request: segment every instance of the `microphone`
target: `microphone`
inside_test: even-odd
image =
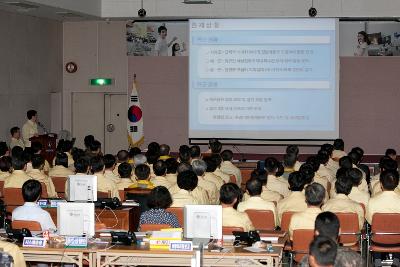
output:
[[[41,128],[42,128],[42,129],[44,132],[44,134],[48,134],[48,132],[45,126],[39,121],[37,121],[37,125]]]
[[[240,158],[239,162],[245,162],[248,160],[246,159],[245,158],[244,152],[243,154],[240,149],[235,145],[232,145],[232,147],[240,154],[241,160]]]

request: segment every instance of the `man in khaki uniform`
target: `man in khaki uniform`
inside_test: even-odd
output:
[[[240,187],[242,181],[241,172],[239,168],[235,166],[232,162],[233,158],[233,154],[231,150],[223,150],[221,154],[222,159],[221,168],[220,166],[221,171],[229,175],[234,175],[236,178],[236,182],[239,187]]]
[[[305,182],[303,176],[300,172],[297,171],[290,174],[288,179],[289,185],[291,191],[289,195],[277,203],[278,221],[278,225],[280,225],[283,213],[289,211],[295,212],[299,212],[303,211],[307,209],[307,205],[305,195],[302,191],[304,190]]]
[[[37,127],[38,116],[37,111],[33,110],[29,110],[27,113],[27,115],[28,121],[23,125],[22,130],[22,137],[26,148],[31,146],[31,141],[29,140],[31,137],[38,136],[38,125]]]
[[[206,157],[202,160],[204,160],[207,166],[207,167],[206,171],[204,175],[204,179],[208,181],[213,182],[216,186],[218,190],[219,191],[224,182],[220,177],[214,174],[214,173],[217,168],[217,163],[210,157]]]
[[[361,190],[358,187],[361,182],[362,176],[362,172],[358,169],[354,168],[348,171],[348,173],[349,179],[350,177],[353,183],[353,186],[349,195],[348,196],[350,199],[356,202],[364,205],[364,208],[366,208],[368,204],[370,197],[369,193]]]
[[[124,162],[119,165],[118,170],[120,181],[121,182],[117,183],[118,190],[123,190],[126,188],[128,188],[133,185],[136,181],[132,181],[131,177],[132,173],[132,166],[128,163]]]
[[[13,266],[20,267],[26,267],[26,264],[23,253],[22,252],[18,246],[12,243],[4,241],[0,241],[0,249],[5,252],[11,255],[14,261],[14,262]]]
[[[49,174],[50,177],[68,177],[68,175],[73,175],[74,173],[75,172],[68,168],[68,156],[65,154],[67,153],[60,152],[56,154],[55,165],[54,167],[50,169]]]
[[[218,204],[219,202],[219,191],[214,183],[210,181],[205,179],[204,176],[207,169],[207,164],[202,160],[193,160],[192,163],[193,170],[196,174],[198,178],[198,187],[200,187],[204,189],[207,193],[210,201],[210,204]]]
[[[248,193],[251,197],[244,201],[243,201],[238,204],[237,209],[240,212],[244,212],[249,209],[260,210],[268,210],[273,212],[274,216],[274,220],[275,226],[277,225],[277,221],[276,208],[274,203],[272,202],[263,200],[260,196],[262,191],[262,182],[256,179],[251,179],[246,182],[246,189]]]
[[[165,176],[169,183],[173,184],[171,185],[176,185],[177,181],[177,169],[179,164],[176,160],[175,158],[170,158],[165,161],[167,167],[166,176]]]
[[[26,173],[26,162],[22,159],[18,157],[13,157],[12,159],[12,163],[13,171],[10,176],[6,177],[4,181],[4,188],[22,188],[22,185],[27,181],[31,179]]]
[[[184,207],[185,205],[194,204],[199,204],[196,198],[192,195],[192,191],[197,187],[198,179],[196,174],[192,171],[185,171],[183,172],[178,174],[177,183],[179,190],[173,194],[172,193],[172,198],[173,202],[171,206],[174,207]]]
[[[153,186],[163,186],[168,189],[173,185],[167,180],[166,176],[167,166],[164,160],[158,160],[153,166],[153,172],[154,170],[155,177],[153,177],[149,180],[155,185]]]
[[[11,136],[10,145],[10,149],[11,151],[13,147],[18,146],[24,149],[25,147],[25,145],[21,137],[20,127],[14,127],[10,129]]]
[[[104,175],[107,179],[111,180],[115,183],[118,184],[121,180],[122,179],[118,176],[120,175],[115,175],[114,171],[116,167],[116,160],[114,156],[110,154],[106,154],[103,158],[105,167]]]
[[[306,187],[305,192],[306,201],[307,205],[307,209],[301,212],[296,213],[292,216],[291,221],[289,225],[289,235],[291,240],[293,236],[293,231],[299,229],[314,229],[315,219],[318,215],[318,214],[322,212],[321,208],[320,208],[322,204],[325,197],[325,190],[322,185],[316,183],[312,183]]]
[[[285,197],[289,194],[289,186],[286,180],[285,182],[284,179],[279,179],[276,176],[279,167],[279,163],[274,157],[270,157],[265,160],[265,171],[266,169],[268,175],[267,177],[267,181],[266,186],[268,190],[274,191]]]
[[[238,200],[240,193],[240,188],[236,184],[232,183],[227,183],[222,186],[220,192],[220,200],[222,207],[222,219],[223,221],[221,225],[231,227],[241,227],[246,232],[255,229],[251,221],[248,216],[245,212],[240,212],[234,209],[234,205]]]
[[[359,230],[363,229],[364,219],[364,210],[360,204],[350,199],[348,196],[352,188],[353,184],[352,180],[347,176],[343,175],[344,176],[339,176],[335,184],[336,191],[337,195],[329,200],[323,205],[322,210],[325,211],[329,211],[335,213],[345,212],[352,213],[356,213],[358,217],[359,226]]]
[[[383,191],[379,194],[371,198],[368,204],[366,215],[367,221],[371,224],[374,213],[400,213],[400,195],[394,191],[399,183],[399,175],[397,171],[382,171],[380,178],[380,183]]]
[[[32,157],[32,161],[31,159],[33,169],[31,171],[27,172],[27,175],[40,182],[45,184],[49,198],[57,198],[58,196],[53,182],[43,171],[44,166],[45,162],[44,158],[40,155],[33,155]]]
[[[120,199],[118,189],[115,183],[111,180],[107,179],[104,175],[104,164],[103,160],[101,156],[96,156],[90,159],[91,171],[92,173],[97,176],[97,191],[102,192],[109,192],[111,193],[111,197]]]

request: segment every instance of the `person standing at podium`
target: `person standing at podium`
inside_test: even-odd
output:
[[[22,130],[22,137],[26,148],[27,147],[31,147],[31,141],[29,140],[30,138],[35,136],[36,138],[38,135],[38,124],[37,126],[38,115],[36,110],[30,110],[28,111],[27,112],[27,118],[28,118],[27,122],[23,125]]]

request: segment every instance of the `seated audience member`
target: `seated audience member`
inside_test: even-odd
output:
[[[104,175],[107,179],[111,180],[115,183],[117,184],[120,182],[120,178],[119,176],[114,174],[114,171],[116,167],[116,160],[114,156],[110,154],[106,154],[103,158],[105,168]]]
[[[95,140],[93,140],[89,145],[89,149],[86,153],[86,157],[87,156],[90,158],[97,156],[101,156],[102,155],[101,148],[101,143],[99,141]]]
[[[317,159],[320,165],[318,170],[317,173],[320,177],[325,177],[330,183],[334,182],[335,178],[335,173],[331,172],[333,171],[327,167],[327,165],[329,161],[330,158],[328,152],[324,150],[319,150],[317,154]]]
[[[388,148],[385,152],[385,156],[389,157],[394,160],[396,161],[397,159],[397,154],[396,150],[392,149],[393,148]]]
[[[136,176],[137,180],[134,184],[129,187],[130,188],[150,189],[152,189],[155,187],[154,186],[150,180],[150,168],[149,166],[145,164],[141,164],[141,165],[136,166],[134,171]]]
[[[224,183],[224,181],[218,176],[214,174],[214,173],[217,168],[217,163],[211,157],[204,157],[203,159],[205,162],[207,166],[207,169],[204,175],[204,179],[214,183],[217,187],[218,191]]]
[[[367,221],[371,224],[374,213],[400,213],[400,195],[394,191],[399,184],[399,173],[396,171],[383,171],[380,176],[380,183],[383,191],[370,199],[367,209],[366,216]]]
[[[344,141],[341,139],[335,139],[333,145],[334,150],[332,152],[332,158],[336,161],[337,161],[343,157],[348,155],[344,151]]]
[[[281,176],[284,178],[287,180],[288,180],[289,175],[295,171],[294,167],[297,159],[295,154],[285,154],[283,160],[284,174]]]
[[[276,203],[283,198],[282,197],[279,193],[269,190],[267,187],[268,180],[267,177],[265,170],[253,170],[250,176],[250,179],[256,179],[262,182],[262,189],[261,198],[267,201],[275,202]],[[248,193],[244,193],[243,198],[243,200],[247,200],[250,197]]]
[[[196,174],[198,178],[198,186],[207,192],[209,198],[210,204],[218,204],[219,202],[219,191],[214,183],[204,178],[206,170],[207,170],[207,165],[205,161],[201,160],[194,160],[196,161],[192,161],[192,168],[193,170]]]
[[[36,142],[31,142],[31,149],[33,154],[41,155],[42,149],[43,149],[43,145],[39,142],[35,141]],[[45,159],[45,163],[44,165],[43,172],[47,175],[49,174],[50,166],[49,162]]]
[[[135,167],[143,164],[147,164],[147,156],[146,156],[142,154],[138,154],[134,156],[134,165]]]
[[[24,148],[26,148],[25,147],[24,143],[21,137],[20,127],[12,127],[10,130],[11,136],[10,145],[10,149],[11,149],[16,146],[18,146]]]
[[[370,170],[368,166],[364,164],[361,163],[362,160],[364,155],[364,150],[360,147],[353,147],[349,155],[352,158],[353,162],[356,166],[352,166],[362,171],[363,175],[363,177],[369,184],[370,178]]]
[[[73,169],[74,161],[73,157],[71,153],[73,146],[73,145],[72,141],[68,140],[65,140],[61,139],[58,144],[57,151],[60,152],[64,153],[67,155],[68,159],[68,168]],[[54,160],[53,162],[53,166],[55,164]]]
[[[268,181],[266,184],[266,186],[269,190],[274,191],[285,197],[289,194],[288,184],[286,180],[285,182],[284,179],[279,179],[277,178],[276,174],[279,168],[279,161],[272,157],[270,157],[265,160],[265,169],[267,173],[267,177]]]
[[[333,157],[333,151],[334,149],[332,144],[329,144],[328,143],[321,145],[321,146],[320,150],[325,151],[326,151],[329,157],[329,159],[326,165],[326,168],[330,170],[333,174],[337,174],[336,173],[339,168],[339,166],[338,161],[334,160]]]
[[[358,186],[360,185],[362,177],[362,174],[360,170],[355,168],[351,168],[353,169],[348,170],[347,174],[350,179],[351,177],[352,183],[353,181],[353,186],[349,195],[348,196],[350,199],[356,202],[364,205],[364,208],[366,208],[368,204],[370,197],[369,193],[364,191],[360,190]]]
[[[201,159],[201,151],[200,146],[196,145],[194,145],[190,147],[190,153],[191,161],[199,159]]]
[[[172,202],[172,207],[184,207],[185,205],[192,204],[199,204],[196,198],[193,196],[192,191],[197,187],[198,179],[196,174],[192,171],[185,171],[183,172],[178,174],[177,180],[177,184],[180,190],[172,194],[173,204]]]
[[[119,150],[117,154],[117,162],[115,167],[113,171],[114,175],[118,175],[118,168],[121,163],[125,162],[127,163],[129,159],[129,152],[126,150]],[[134,162],[134,159],[133,160]]]
[[[175,158],[170,158],[165,161],[167,170],[166,169],[166,174],[165,176],[168,182],[172,184],[173,185],[177,183],[177,168],[179,164],[176,160]]]
[[[11,175],[11,171],[12,161],[11,157],[7,156],[4,156],[0,158],[0,181],[4,181],[6,177],[10,176]]]
[[[230,175],[223,172],[222,172],[220,168],[222,163],[222,158],[220,154],[213,154],[212,153],[211,158],[215,163],[217,167],[215,171],[213,172],[214,174],[222,179],[224,183],[226,183],[230,182]]]
[[[371,195],[374,196],[383,191],[380,183],[380,174],[384,171],[392,171],[396,172],[398,168],[398,162],[388,157],[383,157],[380,161],[379,165],[380,169],[380,173],[372,177],[370,185],[371,187]]]
[[[0,250],[9,254],[13,259],[13,266],[20,267],[26,267],[26,264],[24,256],[18,245],[14,244],[10,242],[0,240]]]
[[[56,227],[49,213],[41,208],[35,203],[39,200],[41,196],[42,190],[40,182],[32,179],[25,182],[22,187],[22,195],[25,202],[24,205],[17,208],[12,212],[12,220],[18,220],[35,221],[40,223],[42,231],[51,230],[56,230]]]
[[[32,170],[28,172],[27,171],[27,175],[36,180],[40,182],[45,184],[47,191],[48,197],[51,198],[57,198],[58,196],[53,182],[43,171],[44,166],[45,164],[45,160],[43,156],[34,154],[31,159],[32,166]]]
[[[350,248],[339,245],[338,243],[340,224],[338,217],[334,213],[330,212],[321,212],[317,217],[315,221],[315,236],[323,236],[328,237],[334,241],[335,241],[338,246],[334,266],[359,267],[364,266],[363,261],[360,254],[354,251]],[[299,266],[304,267],[309,267],[309,257],[305,256],[300,263]]]
[[[0,140],[0,158],[4,156],[10,156],[10,151],[8,145],[7,146],[6,142],[1,142]],[[23,150],[23,148],[18,146],[16,147],[19,148],[22,152]]]
[[[298,161],[299,149],[297,145],[288,145],[286,149],[286,155],[291,155],[295,157],[295,162],[293,166],[294,171],[298,171],[300,169],[301,163]]]
[[[181,227],[179,223],[178,219],[175,214],[166,211],[166,209],[170,207],[172,203],[172,199],[168,189],[163,186],[158,186],[153,189],[148,196],[147,200],[147,204],[150,209],[142,213],[140,217],[139,225],[139,229],[142,224],[168,224],[172,228],[177,228]]]
[[[84,141],[85,151],[88,152],[90,151],[90,146],[93,141],[95,141],[95,139],[93,135],[88,135],[84,137]]]
[[[148,152],[158,154],[159,156],[160,149],[160,145],[156,142],[152,142],[150,143],[149,143],[147,148],[148,148],[146,153]]]
[[[237,167],[232,163],[233,159],[233,154],[231,150],[223,150],[221,154],[222,159],[221,168],[220,166],[221,171],[229,175],[234,175],[236,178],[236,184],[240,186],[242,181],[241,172],[239,168]]]
[[[97,191],[100,192],[108,192],[110,193],[112,198],[116,197],[116,198],[120,199],[120,198],[117,186],[115,182],[111,180],[106,178],[104,175],[104,162],[102,157],[100,156],[94,156],[90,159],[91,173],[96,176],[97,176]]]
[[[223,219],[222,225],[225,226],[235,227],[239,227],[243,228],[243,231],[249,231],[255,229],[251,221],[246,213],[237,211],[234,207],[239,200],[240,196],[240,188],[236,184],[232,183],[227,183],[222,186],[220,192],[220,200],[222,207],[222,221]]]
[[[311,165],[314,173],[313,182],[315,182],[321,184],[327,191],[329,181],[327,177],[321,176],[320,176],[318,172],[320,167],[320,163],[317,157],[315,156],[311,156],[307,158],[306,163]]]
[[[172,185],[173,184],[169,182],[166,177],[167,167],[166,162],[165,164],[164,160],[159,160],[154,164],[153,165],[153,169],[155,177],[153,177],[149,180],[152,182],[154,186],[163,186],[167,188],[168,190]]]
[[[305,195],[302,191],[304,190],[305,182],[303,175],[299,171],[295,171],[290,174],[288,179],[290,192],[288,196],[281,200],[277,203],[278,221],[279,225],[282,218],[282,214],[287,211],[296,212],[300,212],[306,210],[307,206],[306,202]]]
[[[222,150],[222,143],[218,140],[214,138],[213,138],[209,140],[209,149],[206,153],[216,154],[220,154]]]
[[[123,163],[121,163],[118,168],[119,178],[120,176],[120,182],[116,184],[118,189],[119,190],[123,190],[126,188],[128,188],[134,184],[134,180],[133,182],[131,178],[132,174],[132,166],[129,164],[125,162]]]
[[[50,177],[68,177],[68,175],[72,175],[75,173],[70,169],[68,167],[68,158],[67,154],[62,152],[58,152],[56,155],[55,161],[55,165],[54,167],[50,169],[49,174]]]
[[[190,170],[193,171],[192,165],[187,163],[179,163],[177,169],[177,174],[181,173],[181,172]]]
[[[133,157],[134,159],[134,156],[142,153],[140,148],[138,147],[133,147],[129,150],[128,155],[128,162],[126,163],[133,164],[134,164]]]
[[[160,152],[159,159],[160,160],[165,160],[171,157],[170,154],[170,147],[166,144],[163,144],[161,145],[160,146],[159,154]]]
[[[335,260],[337,252],[337,244],[333,240],[328,237],[322,236],[316,236],[310,244],[309,249],[309,266],[314,267],[333,267],[335,263]]]
[[[186,163],[190,164],[191,161],[190,150],[188,146],[187,149],[184,150],[179,152],[178,161],[180,163]]]
[[[322,212],[321,208],[320,208],[322,204],[325,197],[325,190],[322,185],[316,183],[312,183],[306,187],[305,191],[305,195],[307,206],[306,210],[293,214],[289,226],[289,233],[291,240],[293,236],[293,231],[299,229],[314,229],[315,218],[316,218],[318,214]]]
[[[4,183],[4,188],[22,188],[22,185],[27,181],[31,179],[26,173],[26,161],[21,157],[23,156],[13,156],[12,159],[12,167],[13,169],[12,174],[5,178]]]
[[[238,204],[237,209],[240,212],[244,212],[249,209],[262,210],[268,210],[273,212],[274,216],[275,225],[277,225],[277,221],[276,208],[274,203],[272,202],[263,200],[260,195],[261,195],[262,189],[262,182],[256,179],[251,179],[246,182],[246,189],[247,193],[251,196],[247,200],[243,201]]]
[[[363,228],[364,220],[364,210],[360,204],[350,199],[348,196],[352,190],[353,182],[348,176],[339,176],[335,183],[336,197],[332,198],[325,203],[322,208],[323,211],[329,211],[335,213],[345,212],[350,213],[356,213],[358,217],[359,228],[360,230]]]

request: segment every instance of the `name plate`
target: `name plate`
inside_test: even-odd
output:
[[[193,251],[193,245],[192,241],[171,241],[169,245],[169,251]]]
[[[47,240],[45,238],[29,237],[24,237],[23,242],[23,247],[35,247],[42,248],[46,246],[46,244]]]
[[[76,236],[66,236],[65,243],[65,247],[72,248],[86,248],[87,246],[87,239],[86,237]]]

